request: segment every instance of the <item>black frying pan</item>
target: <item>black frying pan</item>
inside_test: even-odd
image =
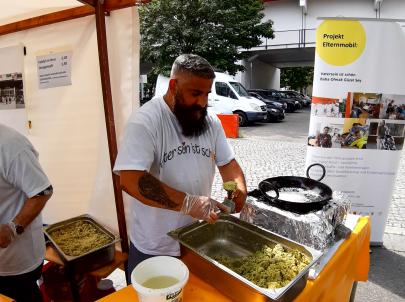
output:
[[[320,182],[324,178],[326,171],[325,167],[320,164],[312,164],[307,168],[306,175],[308,177],[286,176],[268,178],[260,182],[257,189],[248,193],[248,195],[258,198],[260,200],[278,208],[300,214],[304,214],[322,209],[332,197],[332,191],[330,187]],[[320,166],[324,172],[318,180],[311,179],[309,175],[309,170],[315,166]]]

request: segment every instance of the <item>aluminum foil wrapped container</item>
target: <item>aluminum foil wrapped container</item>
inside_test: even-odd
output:
[[[297,242],[322,251],[326,249],[332,245],[335,239],[334,231],[337,226],[343,222],[347,214],[350,209],[351,203],[347,196],[340,192],[334,192],[332,200],[320,211],[304,214],[298,214],[282,210],[270,205],[263,200],[252,197],[248,197],[245,205],[240,214],[240,219],[281,235]]]

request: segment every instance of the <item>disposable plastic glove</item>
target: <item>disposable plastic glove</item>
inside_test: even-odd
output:
[[[187,192],[182,205],[181,212],[194,218],[204,220],[210,223],[214,223],[218,219],[218,215],[220,211],[227,212],[228,208],[217,201],[208,197],[204,196],[190,195]]]

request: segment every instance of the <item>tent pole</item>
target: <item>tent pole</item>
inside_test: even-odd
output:
[[[120,181],[119,176],[113,173],[112,171],[117,154],[117,144],[114,117],[112,97],[109,68],[105,19],[105,15],[106,11],[105,7],[104,0],[97,0],[96,7],[95,5],[98,50],[100,70],[103,98],[105,118],[107,134],[111,169],[114,191],[120,237],[122,238],[121,247],[123,252],[128,253],[129,250],[124,208],[122,191],[120,185]]]

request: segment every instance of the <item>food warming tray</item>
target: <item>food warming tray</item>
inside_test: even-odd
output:
[[[293,300],[305,287],[310,267],[319,259],[322,253],[312,248],[306,247],[288,239],[250,224],[230,215],[221,214],[215,224],[198,221],[168,233],[168,235],[180,242],[182,259],[193,273],[212,285],[235,301],[253,301],[257,302],[272,301],[282,302]],[[277,289],[269,289],[261,288],[213,259],[217,256],[225,256],[233,258],[248,256],[259,250],[265,245],[273,246],[278,243],[289,249],[295,249],[307,255],[311,260],[310,264],[301,271],[287,286]]]
[[[49,240],[53,245],[64,263],[67,264],[77,272],[85,272],[94,270],[107,264],[113,260],[115,255],[115,243],[119,242],[120,238],[95,221],[90,215],[85,214],[62,221],[48,226],[44,228],[44,232]],[[78,221],[84,221],[93,225],[101,232],[107,235],[111,239],[108,243],[98,248],[89,251],[79,256],[72,256],[66,255],[63,251],[53,239],[50,234],[57,229],[61,229]]]

